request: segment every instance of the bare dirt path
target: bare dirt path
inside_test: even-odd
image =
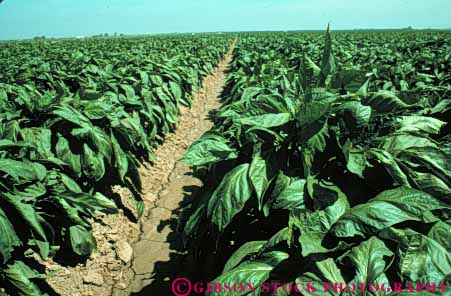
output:
[[[90,257],[84,265],[80,264],[72,267],[64,267],[52,261],[46,263],[49,284],[60,295],[88,296],[93,295],[99,296],[146,295],[171,295],[166,293],[176,271],[180,270],[180,254],[173,248],[177,237],[175,232],[183,201],[193,189],[201,186],[200,181],[191,175],[191,167],[176,161],[182,158],[188,147],[213,125],[208,116],[210,112],[220,107],[220,95],[225,83],[227,69],[232,57],[233,43],[224,59],[211,74],[204,79],[202,87],[196,94],[191,109],[183,108],[179,117],[179,123],[175,132],[166,136],[164,142],[156,149],[157,161],[152,165],[143,166],[140,171],[145,209],[144,214],[138,224],[130,222],[122,212],[118,215],[101,217],[93,223],[94,235],[98,243],[98,251]],[[119,194],[123,197],[128,193],[119,189]],[[125,203],[130,199],[120,198]]]

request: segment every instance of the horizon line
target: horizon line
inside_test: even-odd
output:
[[[20,38],[4,39],[0,36],[0,41],[4,42],[7,41],[25,41],[45,37],[45,39],[66,39],[89,38],[99,38],[105,34],[109,35],[102,38],[119,37],[121,36],[126,37],[152,36],[169,35],[203,34],[234,33],[250,33],[273,32],[324,32],[326,29],[293,29],[281,30],[263,29],[261,30],[248,30],[226,31],[219,30],[217,31],[188,31],[184,32],[182,31],[178,32],[174,31],[170,32],[134,34],[114,32],[105,32],[92,35],[62,36],[53,36],[39,35],[27,38]],[[410,26],[409,27],[375,28],[360,28],[338,29],[331,29],[331,32],[368,31],[451,31],[451,27],[447,28],[417,28]]]

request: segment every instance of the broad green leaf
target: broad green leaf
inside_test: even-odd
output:
[[[125,181],[125,177],[128,171],[128,160],[127,156],[118,142],[113,133],[111,133],[111,141],[113,150],[114,158],[114,166],[116,167],[118,174],[120,178],[123,182]]]
[[[287,123],[292,119],[290,114],[288,113],[280,113],[278,114],[268,114],[245,117],[239,119],[239,123],[243,125],[253,126],[257,126],[263,128],[269,128],[281,126]]]
[[[271,168],[267,165],[266,160],[262,157],[261,152],[261,146],[257,146],[254,152],[252,161],[249,168],[249,179],[250,179],[257,197],[259,206],[259,210],[261,210],[263,206],[263,197],[269,184],[271,177]]]
[[[204,165],[215,162],[237,158],[238,156],[236,150],[228,146],[225,139],[220,135],[208,133],[205,134],[198,140],[192,144],[184,156],[181,161],[188,164],[195,165]]]
[[[236,167],[225,175],[225,176],[219,185],[213,193],[210,199],[207,212],[212,221],[218,228],[222,232],[232,220],[234,216],[240,212],[252,194],[252,188],[248,176],[249,164],[243,164]]]
[[[94,195],[94,198],[96,202],[95,208],[99,211],[112,214],[117,213],[118,210],[116,205],[114,201],[113,200],[108,198],[101,193],[97,191]]]
[[[271,237],[264,245],[261,249],[261,250],[265,251],[274,247],[280,243],[286,241],[284,242],[288,242],[290,238],[289,228],[287,227],[285,228],[284,228]]]
[[[374,148],[369,150],[367,154],[370,159],[374,159],[383,165],[387,171],[398,185],[411,186],[407,176],[400,167],[397,159],[390,153],[381,149]]]
[[[26,142],[35,143],[37,147],[37,154],[31,159],[36,160],[49,160],[54,158],[54,155],[51,149],[52,147],[51,139],[52,135],[52,130],[45,128],[26,128],[21,130],[22,136]]]
[[[385,275],[386,264],[384,260],[387,257],[391,258],[394,254],[385,246],[384,242],[375,237],[371,237],[369,240],[365,241],[340,257],[341,261],[344,258],[349,258],[352,263],[356,268],[356,275],[353,281],[357,283],[372,283],[376,282],[382,284],[387,279]]]
[[[323,102],[313,102],[311,103],[304,103],[299,110],[297,116],[298,122],[300,127],[304,128],[313,125],[317,126],[316,130],[321,129],[324,123],[327,119],[330,112],[330,104]]]
[[[112,214],[117,212],[117,207],[113,200],[106,198],[105,196],[98,192],[93,195],[82,192],[78,193],[67,191],[61,193],[57,196],[55,198],[66,203],[71,207],[76,210],[83,213],[88,214],[91,212],[97,211]]]
[[[450,208],[443,203],[429,195],[420,191],[406,187],[397,187],[399,188],[384,191],[374,198],[363,204],[358,205],[352,208],[337,221],[332,230],[335,235],[341,237],[351,237],[357,235],[364,237],[368,234],[374,233],[376,230],[380,230],[405,221],[422,221],[425,213],[433,210]]]
[[[338,285],[341,283],[346,283],[341,273],[333,259],[330,258],[325,260],[315,262],[316,266],[322,275],[318,275],[310,272],[304,274],[296,279],[296,283],[302,288],[300,292],[304,295],[337,296],[341,294],[340,292],[334,292],[334,284]]]
[[[418,189],[425,192],[442,201],[447,203],[451,203],[451,188],[443,181],[438,177],[433,174],[427,173],[420,173],[413,170],[409,170],[409,175],[413,180],[413,182]]]
[[[269,278],[270,274],[274,267],[268,264],[259,262],[246,262],[233,269],[221,275],[214,280],[213,283],[218,283],[229,284],[232,288],[234,283],[248,283],[256,288],[260,286]],[[249,292],[246,288],[243,292],[238,289],[237,288],[237,292],[233,291],[228,295],[238,296],[245,295]],[[219,295],[223,294],[222,290],[220,293],[216,293],[212,292],[206,294],[208,295]]]
[[[354,101],[352,102],[347,102],[340,105],[337,110],[337,113],[345,123],[346,127],[350,130],[355,130],[367,126],[369,123],[372,112],[371,107],[362,105],[360,102]]]
[[[179,103],[182,98],[182,91],[180,87],[177,83],[170,81],[169,84],[170,89],[172,94]]]
[[[345,90],[346,92],[355,93],[359,91],[364,85],[367,80],[366,71],[359,70],[352,68],[346,68],[341,70],[335,74],[331,81],[330,87],[334,89],[340,90]]]
[[[194,236],[200,227],[201,223],[206,215],[207,213],[208,199],[212,193],[207,191],[207,192],[203,194],[200,198],[199,202],[196,206],[193,213],[190,216],[184,227],[183,232],[184,236],[188,237],[193,236]]]
[[[84,174],[89,178],[98,181],[104,177],[105,171],[105,166],[102,154],[96,154],[87,144],[83,144],[83,154],[81,160],[82,165]]]
[[[325,253],[331,251],[322,246],[322,241],[331,228],[350,207],[347,198],[343,192],[336,186],[321,182],[317,180],[311,180],[308,182],[309,192],[317,210],[311,212],[304,210],[295,210],[290,213],[290,219],[289,224],[291,229],[296,228],[300,231],[299,241],[302,248],[302,256],[306,257],[311,254],[318,253]],[[339,248],[345,247],[342,244]]]
[[[9,193],[4,193],[0,192],[0,198],[3,198],[14,207],[22,218],[30,227],[34,232],[38,236],[45,241],[47,240],[44,230],[42,227],[41,222],[42,218],[37,211],[33,204],[26,203],[21,201],[16,195]]]
[[[322,58],[321,71],[320,70],[319,85],[320,87],[324,87],[326,85],[328,78],[328,76],[334,72],[336,67],[335,58],[333,51],[332,43],[332,39],[330,33],[330,29],[329,25],[328,25],[325,38],[325,45]]]
[[[316,262],[316,265],[326,280],[330,283],[345,283],[340,270],[338,268],[334,260],[330,258],[325,260]]]
[[[407,157],[410,159],[414,159],[425,167],[431,171],[438,177],[451,186],[451,155],[446,153],[438,148],[432,147],[415,147],[417,148],[408,149],[403,152],[400,157]]]
[[[32,181],[36,180],[41,181],[46,177],[47,172],[46,168],[42,165],[38,163],[32,162],[24,162],[18,161],[11,159],[4,158],[0,160],[0,172],[3,172],[15,179],[16,181],[20,181],[20,179],[24,179],[28,181]]]
[[[91,232],[87,230],[87,229],[80,225],[76,225],[69,228],[70,236],[71,243],[73,251],[78,255],[83,256],[89,256],[96,247],[96,242]]]
[[[35,240],[36,243],[39,249],[40,255],[42,259],[47,260],[49,256],[50,252],[50,245],[49,243],[45,241]]]
[[[4,278],[14,286],[20,296],[45,296],[38,287],[32,280],[35,279],[44,279],[46,276],[41,275],[36,271],[31,268],[21,261],[15,261],[14,263],[10,264],[2,271]]]
[[[77,182],[68,176],[62,173],[58,173],[58,175],[61,179],[62,182],[68,190],[77,193],[81,193],[82,191],[80,187]]]
[[[440,113],[444,113],[451,109],[451,99],[446,99],[442,100],[436,105],[431,109],[431,113],[433,114]]]
[[[239,265],[242,261],[242,260],[248,256],[259,252],[264,244],[265,246],[266,241],[250,241],[252,242],[248,242],[241,246],[238,250],[234,252],[228,260],[224,267],[223,272],[224,273],[234,268]]]
[[[15,231],[13,226],[6,215],[4,211],[0,208],[0,234],[1,232],[0,241],[0,254],[2,255],[2,259],[1,263],[5,263],[11,258],[11,254],[16,246],[20,246],[22,244]]]
[[[286,260],[290,257],[288,253],[282,251],[278,251],[276,250],[274,251],[273,251],[261,253],[258,259],[260,261],[268,264],[272,266],[276,266],[280,264],[282,262]]]
[[[365,97],[362,101],[363,104],[369,106],[377,112],[382,113],[386,113],[390,112],[403,110],[409,107],[409,105],[405,103],[393,93],[389,91],[379,91],[371,96]]]
[[[403,280],[407,280],[413,282],[421,281],[422,282],[431,282],[439,283],[445,281],[451,269],[451,255],[449,251],[438,242],[424,235],[409,229],[404,230],[392,228],[388,228],[382,232],[380,237],[392,240],[398,243],[400,258],[400,271]]]
[[[285,209],[290,210],[297,209],[301,209],[305,208],[304,201],[304,188],[306,181],[302,179],[300,179],[293,177],[289,177],[283,174],[283,172],[279,172],[279,174],[276,180],[275,186],[271,195],[270,203],[271,208],[276,209]]]
[[[81,159],[80,155],[74,154],[71,150],[69,146],[69,143],[67,139],[61,136],[59,138],[58,136],[58,141],[55,148],[57,157],[69,166],[69,167],[77,176],[81,176]]]
[[[16,199],[21,201],[24,202],[28,202],[35,203],[38,198],[44,196],[47,192],[46,186],[42,183],[38,182],[39,183],[32,184],[22,189],[24,191],[17,191],[17,190],[13,193],[12,194],[8,193],[5,193],[5,195],[9,195],[12,199]]]
[[[441,244],[448,252],[451,252],[451,226],[445,222],[439,221],[431,228],[427,236]]]
[[[431,117],[421,116],[416,116],[410,115],[412,116],[401,116],[398,120],[399,127],[397,132],[420,132],[432,134],[436,134],[440,132],[441,129],[446,123],[440,120]]]
[[[396,156],[407,149],[436,148],[438,147],[436,143],[425,137],[415,135],[411,134],[394,134],[384,138],[382,144],[381,142],[380,148]]]
[[[367,159],[367,155],[365,150],[363,149],[358,149],[352,148],[352,145],[350,141],[349,141],[343,146],[342,150],[345,157],[347,161],[346,167],[348,171],[355,174],[361,178],[363,178],[363,174],[366,168],[366,167],[370,166],[370,164]]]

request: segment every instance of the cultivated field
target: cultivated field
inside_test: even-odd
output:
[[[286,283],[288,287],[310,283],[320,292],[326,283],[364,284],[361,291],[344,291],[344,295],[379,295],[402,291],[407,295],[421,283],[436,283],[438,293],[451,278],[451,129],[451,33],[435,31],[333,32],[287,32],[210,34],[0,42],[0,295],[128,295],[132,294],[171,295],[171,281],[178,277],[219,284],[222,290],[208,291],[206,295],[221,295],[228,283],[247,283],[253,288],[234,291],[234,295],[316,295],[314,291],[269,288],[268,282]],[[341,295],[332,288],[320,295]]]

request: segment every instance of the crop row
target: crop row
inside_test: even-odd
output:
[[[114,184],[129,188],[133,194],[138,214],[142,213],[143,204],[140,198],[141,185],[137,168],[141,160],[154,159],[153,148],[161,141],[162,137],[176,126],[179,107],[191,105],[193,92],[201,86],[201,81],[215,66],[227,51],[230,38],[212,36],[133,38],[19,42],[1,43],[0,55],[0,187],[0,295],[41,295],[38,281],[44,277],[31,267],[36,265],[33,256],[37,255],[44,259],[61,254],[81,258],[90,255],[96,246],[89,220],[98,212],[117,213],[117,206],[113,200],[103,194]]]
[[[402,283],[406,289],[411,282],[443,283],[450,280],[451,262],[451,222],[449,217],[451,206],[451,140],[449,120],[451,116],[450,34],[408,33],[379,34],[341,33],[332,36],[328,30],[324,38],[317,34],[250,34],[241,37],[234,54],[234,59],[223,96],[225,104],[215,116],[215,127],[191,146],[182,161],[196,166],[204,182],[203,197],[194,201],[187,213],[184,228],[185,243],[193,252],[206,254],[217,253],[213,260],[221,269],[209,271],[215,283],[252,283],[256,290],[253,295],[268,291],[262,285],[266,280],[287,283],[313,283],[317,291],[322,291],[324,283],[377,283],[393,290],[395,282]],[[341,295],[331,289],[323,295]],[[287,291],[279,290],[278,295],[292,295]],[[249,289],[235,295],[245,295]]]

